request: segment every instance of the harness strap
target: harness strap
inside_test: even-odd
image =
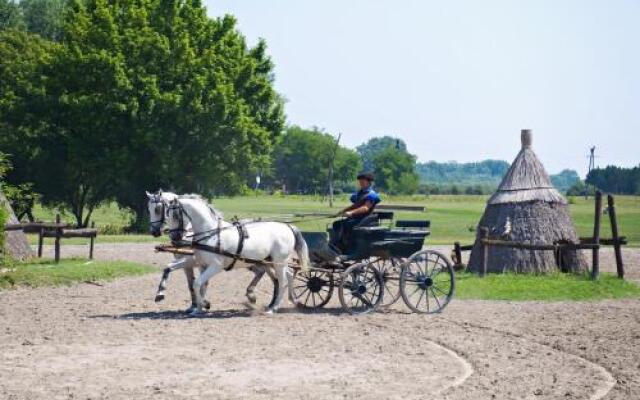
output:
[[[237,260],[243,261],[248,264],[261,264],[265,262],[265,260],[261,260],[244,257],[240,256],[237,254],[231,253],[224,250],[218,249],[216,247],[202,244],[198,243],[193,243],[192,246],[193,248],[204,251],[220,255]],[[229,270],[228,266],[225,270]]]
[[[229,271],[233,268],[240,257],[244,245],[245,235],[245,230],[242,224],[238,221],[234,221],[233,224],[237,229],[238,231],[239,238],[235,255],[232,256],[233,259],[230,265],[225,268],[225,271]]]

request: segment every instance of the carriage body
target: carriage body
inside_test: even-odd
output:
[[[296,272],[292,296],[300,307],[313,309],[325,306],[330,300],[334,286],[339,287],[340,301],[344,309],[352,313],[362,313],[371,311],[381,306],[391,305],[401,296],[411,309],[418,312],[432,312],[441,310],[451,299],[454,287],[453,270],[450,261],[440,253],[423,249],[425,239],[430,233],[430,221],[398,221],[393,225],[393,213],[385,212],[375,218],[372,223],[354,228],[347,246],[340,254],[328,243],[335,242],[338,234],[329,226],[326,232],[302,232],[309,249],[312,266],[308,273]],[[414,300],[410,299],[410,293],[403,293],[407,288],[416,286],[420,289],[413,292],[427,292],[424,301],[429,301],[429,296],[433,294],[436,304],[424,311],[419,307],[423,299]],[[444,290],[435,285],[434,276],[439,276],[444,270],[449,282]],[[434,292],[433,286],[447,295],[443,297]]]

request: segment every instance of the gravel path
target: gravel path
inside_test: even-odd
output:
[[[589,302],[517,302],[453,301],[442,315],[425,316],[408,313],[402,308],[355,318],[338,312],[335,305],[321,313],[303,314],[288,305],[282,313],[270,316],[246,310],[242,294],[249,279],[247,271],[235,271],[217,276],[209,290],[213,311],[202,318],[187,318],[178,310],[188,305],[183,274],[175,274],[170,280],[166,303],[158,305],[152,302],[159,275],[123,279],[101,285],[81,284],[69,287],[0,291],[0,397],[4,399],[128,399],[137,398],[170,399],[204,398],[289,399],[358,398],[403,399],[640,399],[640,300]],[[151,252],[152,244],[98,244],[96,258],[131,260],[163,265],[171,256]],[[79,246],[64,246],[62,255],[69,256],[87,249]]]

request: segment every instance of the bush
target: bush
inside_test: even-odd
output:
[[[98,234],[103,235],[121,235],[127,233],[125,227],[118,225],[110,224],[108,224],[104,226],[97,226]]]

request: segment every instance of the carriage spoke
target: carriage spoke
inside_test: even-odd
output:
[[[419,308],[419,305],[425,292],[423,291],[421,291],[419,296],[418,301],[416,304],[416,308]],[[418,289],[420,289],[419,287]]]
[[[430,288],[430,289],[438,306],[438,309],[442,308],[441,304],[434,290],[433,291],[433,287]]]
[[[437,286],[435,284],[431,286],[433,287],[431,288],[434,288],[444,295],[444,296],[448,296],[449,294],[441,289]]]
[[[425,290],[424,292],[425,296],[427,311],[427,313],[430,309],[429,296],[428,290]]]

